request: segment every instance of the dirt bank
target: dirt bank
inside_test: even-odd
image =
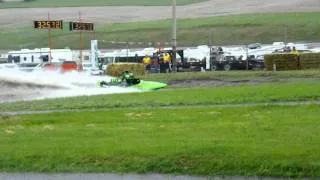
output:
[[[280,82],[284,83],[287,82],[303,81],[314,80],[313,78],[282,78],[262,77],[257,78],[243,79],[231,79],[233,78],[225,79],[211,79],[195,80],[191,79],[187,80],[179,80],[169,81],[168,83],[171,88],[183,88],[202,87],[212,87],[231,86],[235,86],[253,84],[271,83]]]

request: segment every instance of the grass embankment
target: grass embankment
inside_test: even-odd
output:
[[[237,15],[195,19],[180,19],[178,22],[179,31],[178,32],[178,40],[179,46],[184,46],[204,44],[208,44],[209,32],[212,32],[212,39],[214,45],[246,44],[255,42],[268,43],[284,40],[284,29],[286,26],[288,30],[287,39],[290,41],[307,41],[312,42],[318,39],[320,30],[319,21],[320,15],[319,11],[312,13],[283,13],[261,14]],[[160,21],[140,22],[133,23],[97,25],[95,33],[86,33],[84,37],[86,48],[89,48],[91,39],[99,39],[99,48],[126,47],[126,44],[112,44],[111,41],[126,42],[146,42],[141,46],[151,46],[146,43],[149,42],[171,42],[171,20],[164,20]],[[0,37],[2,41],[0,48],[5,49],[32,48],[37,47],[43,47],[47,46],[47,37],[48,33],[45,31],[34,30],[31,24],[26,27],[17,28],[7,27],[0,28],[1,32]],[[62,31],[53,31],[52,48],[60,48],[69,47],[79,49],[79,33],[71,33],[66,28]],[[66,23],[64,27],[68,27]]]
[[[0,9],[3,8],[28,8],[49,7],[72,7],[93,6],[129,6],[133,5],[138,6],[161,6],[170,5],[172,4],[172,0],[160,0],[156,1],[152,0],[89,0],[91,1],[85,0],[76,0],[78,1],[70,0],[54,0],[56,1],[48,0],[31,0],[33,1],[25,2],[6,2],[0,3]],[[207,0],[177,0],[177,5],[184,5],[201,2]]]
[[[110,110],[95,112],[61,113],[7,117],[0,117],[0,171],[9,172],[105,172],[174,173],[204,175],[228,175],[300,177],[320,177],[320,143],[319,129],[320,105],[304,105],[291,107],[281,106],[242,107],[234,108],[211,108],[157,109],[158,108],[137,110],[127,109]]]
[[[210,80],[233,81],[257,80],[265,81],[270,80],[276,82],[285,79],[290,79],[294,78],[299,79],[316,79],[320,78],[320,70],[304,70],[302,71],[278,71],[276,72],[266,71],[218,71],[201,73],[199,72],[192,72],[169,74],[162,73],[154,74],[146,74],[145,76],[141,76],[140,78],[146,80],[159,81],[169,83],[173,81],[196,80]]]
[[[232,87],[220,87],[214,88],[210,87],[202,88],[184,88],[173,90],[166,90],[154,92],[141,93],[125,94],[104,95],[85,97],[80,97],[57,99],[44,100],[28,102],[22,102],[1,104],[0,108],[0,112],[9,111],[38,110],[52,110],[56,109],[60,110],[67,109],[74,109],[78,110],[85,109],[127,108],[143,108],[147,107],[152,108],[163,106],[183,106],[228,104],[239,103],[277,102],[286,101],[293,101],[316,100],[320,99],[320,81],[301,81],[303,82],[279,83],[271,83],[260,85],[247,85]]]

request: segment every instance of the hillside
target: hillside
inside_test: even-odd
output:
[[[31,8],[3,9],[0,10],[0,25],[5,26],[12,25],[17,26],[28,25],[32,20],[39,19],[47,19],[48,12],[51,14],[52,18],[58,19],[73,20],[78,19],[78,14],[81,10],[84,20],[101,24],[121,22],[128,22],[145,21],[167,19],[171,17],[171,6],[131,6],[105,7],[99,6],[101,7],[82,7],[38,8]],[[270,0],[266,1],[258,0],[210,0],[210,1],[177,7],[177,13],[179,18],[192,18],[207,17],[236,14],[257,13],[280,12],[314,12],[320,10],[320,0],[290,0],[290,2],[286,1]],[[140,4],[140,5],[148,1],[144,0],[140,0]],[[167,4],[172,1],[166,0]],[[194,0],[190,2],[200,2]],[[122,0],[120,2],[124,2],[127,0]],[[139,0],[134,0],[138,2]]]

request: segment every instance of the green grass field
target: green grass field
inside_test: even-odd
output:
[[[167,173],[201,175],[229,175],[299,177],[320,177],[320,148],[319,123],[320,105],[288,106],[267,106],[228,108],[204,108],[162,109],[157,108],[136,110],[130,109],[109,110],[94,112],[64,113],[7,117],[3,116],[0,119],[0,171],[5,172],[108,172]]]
[[[274,82],[279,81],[282,79],[288,79],[292,78],[301,79],[307,78],[312,79],[316,79],[320,78],[320,70],[304,70],[302,71],[279,71],[275,72],[267,71],[216,71],[212,72],[208,71],[204,73],[196,72],[188,72],[171,74],[159,73],[147,74],[140,77],[141,79],[155,81],[159,81],[169,83],[173,81],[190,80],[210,80],[233,81],[237,81],[256,80],[260,80],[262,81],[268,79],[274,81]]]
[[[160,0],[156,1],[152,0],[89,0],[91,1],[85,0],[76,0],[78,1],[70,0],[57,0],[53,1],[49,0],[31,0],[33,1],[25,2],[12,2],[0,3],[0,8],[25,8],[46,7],[71,7],[92,6],[126,6],[130,5],[143,6],[159,6],[170,5],[172,4],[172,0]],[[207,0],[177,0],[177,5],[184,5],[201,2]]]
[[[183,46],[204,44],[208,44],[209,32],[212,32],[212,41],[214,45],[239,44],[247,44],[256,42],[267,43],[284,40],[284,28],[288,26],[288,33],[287,37],[288,41],[306,41],[313,42],[318,41],[320,34],[320,26],[318,22],[320,15],[319,11],[312,13],[284,13],[225,16],[208,18],[194,19],[182,19],[178,21],[178,45]],[[171,42],[171,20],[164,20],[162,21],[141,22],[133,23],[96,25],[96,32],[90,33],[85,33],[85,46],[89,49],[90,39],[99,39],[99,48],[121,47],[125,47],[125,44],[112,44],[111,41],[146,42],[160,42],[164,45],[164,42]],[[43,47],[47,46],[48,34],[46,30],[34,30],[31,23],[17,28],[5,27],[0,28],[1,32],[0,37],[2,41],[0,48],[5,49],[13,49],[26,48]],[[65,47],[78,48],[79,40],[79,33],[71,33],[66,29],[62,31],[53,31],[52,43],[54,48],[63,48]],[[69,27],[66,23],[64,27]],[[150,46],[146,44],[142,46]]]

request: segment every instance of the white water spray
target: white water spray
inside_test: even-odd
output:
[[[110,81],[111,77],[109,76],[92,76],[88,74],[84,73],[75,72],[62,74],[55,72],[33,71],[35,72],[24,72],[14,69],[0,69],[0,102],[8,102],[26,100],[34,100],[50,98],[57,98],[79,96],[88,96],[104,94],[126,93],[135,92],[139,92],[139,90],[131,88],[116,87],[102,88],[96,85],[99,80]]]

